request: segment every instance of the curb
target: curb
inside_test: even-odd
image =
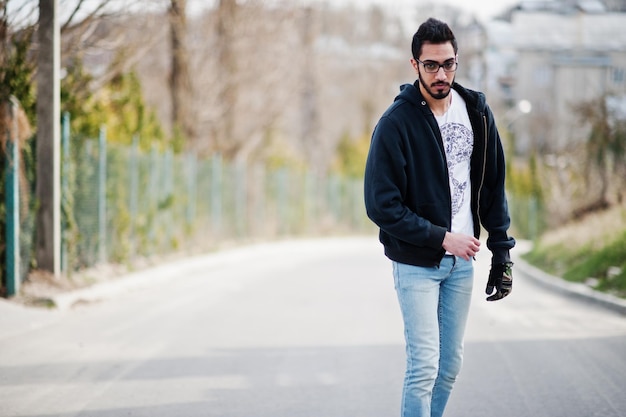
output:
[[[303,253],[299,243],[306,242],[314,242],[320,246],[320,250],[332,250],[332,244],[329,248],[329,238],[322,239],[310,239],[275,241],[255,243],[220,250],[204,254],[194,255],[122,275],[117,278],[80,289],[54,295],[37,300],[54,309],[61,310],[67,310],[78,304],[96,302],[115,297],[116,295],[156,285],[170,285],[178,277],[182,277],[199,272],[207,273],[216,268],[231,264],[236,265],[242,261],[249,262],[262,261],[267,255],[280,251],[288,259],[290,253]],[[347,238],[337,237],[332,239],[341,242]]]
[[[549,274],[531,265],[519,257],[514,260],[516,269],[527,278],[529,278],[547,288],[554,291],[609,309],[622,315],[626,316],[626,300],[609,294],[597,291],[581,283],[570,282],[558,277]]]
[[[50,296],[39,300],[57,310],[67,310],[78,304],[97,302],[111,298],[123,293],[156,285],[164,285],[171,284],[173,278],[187,275],[198,270],[207,271],[220,265],[230,262],[236,262],[237,256],[248,248],[230,250],[188,257],[124,274],[114,279],[106,281],[83,288]]]

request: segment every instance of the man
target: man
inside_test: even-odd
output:
[[[473,259],[480,248],[479,236],[482,225],[488,233],[487,246],[492,253],[492,264],[487,286],[488,301],[498,300],[508,295],[512,288],[511,262],[509,252],[516,242],[506,234],[510,223],[505,193],[505,164],[502,146],[492,113],[483,94],[466,89],[453,81],[458,63],[456,38],[447,24],[431,18],[421,25],[413,38],[411,63],[419,78],[414,84],[402,85],[400,93],[378,122],[373,134],[365,171],[365,202],[368,215],[380,228],[379,236],[387,257],[392,261],[394,282],[404,322],[407,360],[402,402],[402,417],[442,417],[453,385],[461,367],[465,326],[469,308],[473,281]]]

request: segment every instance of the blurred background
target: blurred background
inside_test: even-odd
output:
[[[449,22],[459,41],[459,67],[455,80],[467,87],[484,91],[495,115],[508,156],[507,187],[515,237],[536,242],[528,260],[549,271],[623,297],[626,293],[626,209],[623,201],[626,177],[626,0],[478,1],[428,1],[134,0],[59,0],[61,127],[61,277],[47,277],[80,287],[79,272],[109,264],[133,269],[172,257],[209,251],[235,244],[290,237],[366,234],[376,235],[376,228],[366,219],[362,199],[362,177],[372,129],[403,83],[412,83],[415,75],[409,63],[411,38],[418,25],[430,16]],[[45,275],[38,260],[37,220],[42,202],[36,195],[37,180],[52,174],[37,171],[37,96],[40,7],[38,0],[0,0],[0,59],[1,131],[0,243],[2,295],[11,296],[7,232],[16,229],[8,223],[19,217],[20,283]],[[18,213],[11,213],[12,198],[19,201]],[[15,169],[12,155],[20,155]]]

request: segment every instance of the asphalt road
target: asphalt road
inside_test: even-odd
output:
[[[394,292],[390,266],[375,238],[349,238],[284,242],[237,249],[148,272],[154,278],[95,303],[86,303],[55,312],[21,307],[4,301],[0,302],[0,416],[23,417],[79,416],[276,417],[398,417],[404,364],[404,349],[401,320]],[[447,417],[617,417],[626,415],[626,317],[543,288],[520,275],[516,276],[513,295],[502,301],[488,304],[482,295],[490,260],[485,248],[476,262],[476,283],[466,342],[465,364],[449,403]]]

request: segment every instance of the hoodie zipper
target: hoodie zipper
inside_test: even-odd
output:
[[[482,167],[481,178],[478,190],[477,199],[477,215],[479,223],[479,229],[482,222],[480,216],[480,197],[484,181],[486,169],[487,147],[488,142],[487,133],[487,124],[486,117],[483,113],[482,117],[483,123],[483,135],[484,145]]]

